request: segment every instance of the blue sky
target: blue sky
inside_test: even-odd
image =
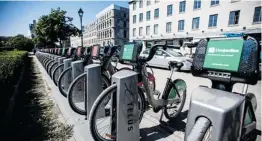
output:
[[[95,20],[95,15],[102,10],[108,6],[114,4],[125,7],[128,7],[128,1],[80,1],[76,2],[66,1],[63,2],[59,1],[53,1],[43,2],[45,1],[33,2],[29,1],[25,2],[4,2],[0,1],[0,36],[13,36],[19,34],[23,34],[28,36],[29,24],[33,22],[34,18],[36,21],[41,15],[45,15],[50,14],[51,8],[55,8],[60,7],[60,9],[67,11],[67,16],[73,17],[73,24],[80,28],[80,20],[78,15],[78,11],[80,7],[84,10],[83,22],[83,26]]]

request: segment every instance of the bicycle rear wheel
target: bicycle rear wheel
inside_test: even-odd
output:
[[[117,84],[113,84],[102,92],[96,100],[93,105],[89,116],[89,128],[92,136],[95,141],[110,141],[115,140],[116,134],[116,130],[112,131],[111,130],[111,122],[117,120],[116,105],[115,106],[111,106],[112,95],[116,95],[117,88]],[[144,111],[145,107],[145,98],[143,93],[140,88],[139,90],[138,88],[138,108],[139,122],[140,122],[143,116]],[[114,107],[114,109],[110,109],[113,108]]]

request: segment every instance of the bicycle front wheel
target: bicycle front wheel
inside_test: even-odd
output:
[[[112,95],[116,95],[117,89],[117,85],[113,84],[102,92],[96,100],[93,105],[91,109],[91,111],[89,115],[89,128],[92,136],[95,141],[110,141],[115,140],[116,134],[116,129],[114,130],[111,129],[111,124],[113,120],[116,124],[117,117],[115,116],[117,115],[116,110],[116,105],[112,106]],[[139,90],[138,88],[138,108],[139,122],[140,122],[143,116],[144,111],[145,107],[145,98],[143,93],[140,88]]]
[[[168,99],[180,99],[180,102],[176,103],[169,104],[165,107],[164,112],[165,117],[168,119],[175,119],[181,112],[184,106],[186,98],[186,89],[187,87],[185,81],[181,79],[176,79],[170,84],[169,85],[167,89]]]
[[[72,67],[70,67],[68,68],[61,73],[58,79],[58,83],[57,85],[61,94],[65,97],[67,97],[69,87],[72,81],[72,77],[71,75],[72,71]]]
[[[68,97],[67,95],[69,104],[73,111],[81,115],[86,115],[87,113],[85,106],[85,102],[86,84],[86,74],[81,74],[83,75],[78,76],[71,84],[69,88]],[[110,82],[108,78],[104,75],[101,76],[102,86],[101,84],[102,90],[103,90],[109,86],[110,86]],[[80,85],[80,90],[79,90],[78,86],[79,87]]]

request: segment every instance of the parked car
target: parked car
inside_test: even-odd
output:
[[[183,56],[182,53],[176,51],[170,50],[166,50],[160,49],[156,51],[156,53],[151,61],[148,62],[148,65],[151,66],[165,68],[170,69],[169,66],[169,62],[172,61],[182,62],[183,64],[183,68],[182,66],[181,70],[186,71],[192,70],[191,69],[193,59],[189,57]],[[142,56],[147,57],[149,53],[149,50],[145,50],[139,55]]]

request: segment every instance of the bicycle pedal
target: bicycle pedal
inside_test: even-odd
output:
[[[105,136],[113,140],[115,140],[115,136],[109,134],[105,134]]]

